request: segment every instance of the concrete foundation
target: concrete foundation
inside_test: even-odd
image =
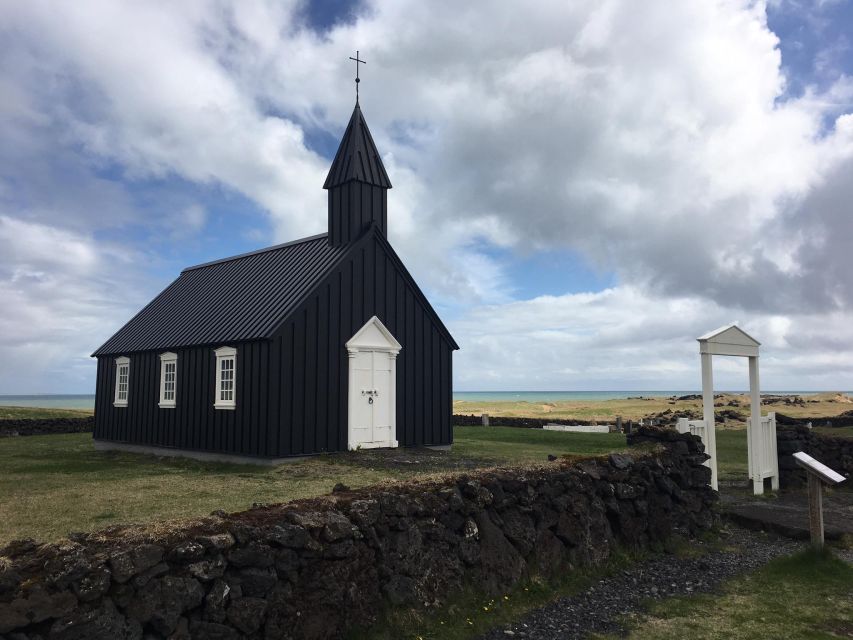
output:
[[[308,458],[304,456],[300,456],[277,458],[266,458],[211,452],[196,451],[154,446],[123,443],[94,439],[95,450],[106,451],[112,450],[166,457],[181,457],[204,461],[220,462],[266,466],[274,466],[286,463],[300,461]]]

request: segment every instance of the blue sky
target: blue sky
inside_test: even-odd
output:
[[[362,70],[362,105],[395,187],[390,196],[390,238],[463,347],[455,359],[456,387],[461,390],[697,388],[696,335],[735,320],[764,342],[764,383],[767,388],[830,389],[853,387],[849,328],[853,282],[849,177],[853,150],[853,53],[849,33],[853,12],[851,2],[737,1],[679,6],[653,1],[639,17],[628,2],[543,3],[532,13],[522,3],[478,4],[383,2],[199,3],[152,3],[134,8],[91,1],[59,10],[48,3],[0,3],[0,136],[0,294],[8,302],[0,320],[0,357],[12,365],[0,374],[0,393],[90,392],[95,368],[88,355],[186,266],[320,232],[325,229],[324,175],[352,108],[355,48],[369,62]],[[718,378],[728,388],[745,387],[741,362],[722,362]]]

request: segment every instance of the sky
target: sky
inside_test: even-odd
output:
[[[152,2],[0,0],[0,362],[0,394],[94,392],[95,361],[89,355],[187,266],[326,231],[326,195],[321,186],[354,104],[354,52],[361,51],[361,105],[394,186],[389,195],[389,238],[461,346],[454,359],[455,390],[688,390],[700,387],[697,336],[734,321],[761,342],[761,386],[777,390],[851,390],[853,384],[853,3],[845,0],[731,0],[686,2],[613,0],[465,2],[447,0],[277,1],[196,0]],[[743,389],[748,385],[745,359],[719,359],[714,363],[718,389]]]

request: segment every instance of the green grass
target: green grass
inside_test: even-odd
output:
[[[771,562],[761,570],[734,580],[725,585],[723,594],[704,595],[687,598],[675,598],[652,603],[648,615],[635,619],[630,637],[639,640],[662,640],[687,638],[749,640],[786,638],[821,639],[850,638],[853,634],[853,566],[826,553],[807,551]]]
[[[54,409],[27,407],[5,406],[0,406],[0,420],[13,419],[41,419],[64,418],[81,418],[93,415],[93,411],[85,409]]]
[[[494,458],[502,461],[526,463],[545,460],[548,454],[596,455],[624,449],[626,445],[625,436],[621,434],[594,434],[546,431],[539,429],[530,429],[503,427],[455,427],[453,453],[460,456]]]
[[[716,435],[718,470],[719,478],[725,480],[748,480],[748,466],[747,433],[745,428],[735,429],[722,429],[717,426]]]
[[[423,472],[414,465],[398,465],[366,464],[362,453],[324,455],[271,468],[162,458],[134,454],[94,451],[90,433],[0,439],[0,544],[15,538],[57,539],[71,531],[89,531],[117,523],[139,523],[165,519],[203,516],[216,509],[235,511],[249,508],[254,503],[274,503],[326,494],[339,481],[355,489],[371,484],[435,474],[435,465]],[[625,448],[624,436],[561,433],[509,428],[460,427],[455,430],[456,443],[451,452],[440,457],[451,468],[460,461],[480,466],[544,462],[549,454],[589,455]]]

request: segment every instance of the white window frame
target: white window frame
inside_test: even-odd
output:
[[[214,350],[216,358],[215,398],[214,407],[217,409],[232,410],[236,408],[237,356],[237,348],[224,346]],[[222,385],[223,381],[222,374],[222,363],[228,360],[232,360],[230,399],[222,399],[223,392]]]
[[[114,407],[127,407],[130,387],[130,358],[122,356],[115,359],[115,374]],[[126,366],[126,371],[124,385],[124,396],[122,399],[120,386],[121,380],[121,371]]]
[[[158,406],[161,408],[176,408],[177,390],[178,354],[171,352],[167,352],[159,355],[161,364],[160,371],[160,394]],[[169,365],[173,365],[172,394],[171,400],[167,398],[167,390],[166,386],[167,380],[167,371]]]

